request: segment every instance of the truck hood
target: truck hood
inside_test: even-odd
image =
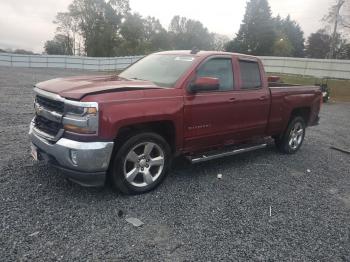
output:
[[[60,95],[62,97],[75,100],[80,100],[85,96],[91,94],[110,92],[118,92],[134,90],[155,89],[162,88],[149,81],[131,80],[121,78],[116,75],[97,75],[93,76],[81,76],[62,78],[58,78],[38,83],[36,87],[40,89]]]

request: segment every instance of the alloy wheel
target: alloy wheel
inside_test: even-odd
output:
[[[138,144],[131,149],[126,156],[124,162],[124,176],[127,181],[133,186],[142,188],[150,185],[158,179],[162,172],[164,168],[165,162],[164,155],[165,155],[163,150],[160,146],[153,142],[144,142],[139,144]]]
[[[289,137],[289,141],[288,142],[290,147],[294,150],[296,150],[302,142],[304,133],[304,129],[302,123],[298,122],[296,122],[292,129],[291,129]]]

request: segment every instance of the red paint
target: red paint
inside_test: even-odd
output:
[[[218,78],[208,77],[197,77],[199,78],[195,79],[194,84],[196,86],[202,86],[207,87],[214,86],[219,87],[220,83]]]
[[[322,97],[320,89],[314,86],[280,87],[269,88],[267,79],[261,61],[255,57],[238,54],[219,52],[208,52],[202,51],[197,54],[192,66],[177,82],[173,88],[160,88],[149,82],[120,79],[116,76],[93,76],[58,79],[40,83],[38,87],[58,94],[69,99],[98,102],[100,113],[100,125],[99,136],[94,139],[109,140],[118,139],[118,131],[123,127],[137,124],[164,121],[169,121],[174,125],[176,138],[176,151],[182,153],[192,153],[229,144],[234,144],[260,137],[264,137],[280,134],[286,127],[293,110],[299,108],[308,108],[310,111],[309,126],[317,121]],[[202,62],[211,57],[229,57],[232,61],[234,77],[234,91],[216,91],[193,93],[188,92],[188,87],[196,78],[196,69]],[[262,87],[252,90],[241,90],[242,82],[240,75],[239,59],[246,59],[258,62],[262,83]],[[139,86],[148,87],[148,89],[123,91],[119,88],[132,87],[137,88]],[[171,51],[166,53],[182,55],[190,54],[188,51]],[[200,79],[214,85],[217,79]],[[107,90],[110,92],[100,93]]]
[[[268,82],[277,82],[281,81],[281,78],[278,76],[268,76]]]

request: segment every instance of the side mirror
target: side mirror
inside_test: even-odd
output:
[[[276,83],[280,83],[281,82],[281,78],[278,76],[268,76],[268,82]]]
[[[194,93],[202,91],[211,91],[218,90],[220,85],[219,79],[218,78],[208,77],[198,77],[194,82],[189,85],[188,90],[190,93]]]

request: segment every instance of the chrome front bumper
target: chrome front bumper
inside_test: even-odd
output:
[[[52,143],[41,137],[39,133],[36,131],[33,123],[31,123],[29,133],[30,138],[33,145],[38,148],[39,152],[47,155],[51,159],[53,158],[55,165],[68,173],[76,174],[73,176],[67,175],[80,184],[91,184],[83,182],[91,179],[87,176],[105,175],[108,169],[110,160],[112,154],[114,143],[112,142],[80,142],[64,138],[60,138],[56,143]],[[75,164],[72,159],[72,151],[75,155]],[[80,183],[80,178],[83,178]]]

